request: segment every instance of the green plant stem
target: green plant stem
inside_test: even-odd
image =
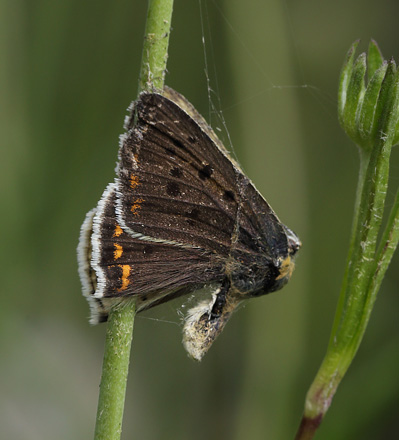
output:
[[[367,284],[375,275],[375,268],[371,268],[374,262],[373,255],[375,251],[377,236],[381,224],[382,214],[385,199],[388,174],[388,164],[390,153],[390,146],[388,141],[388,145],[384,145],[380,148],[388,147],[386,154],[377,154],[378,146],[373,150],[374,154],[370,155],[361,150],[361,160],[352,231],[346,269],[332,331],[326,355],[312,384],[307,394],[304,415],[295,440],[308,440],[312,439],[330,405],[339,384],[350,365],[362,340],[371,311],[372,305],[370,298],[375,289],[367,289]]]
[[[397,195],[378,247],[377,243],[381,227],[388,184],[390,153],[396,135],[395,130],[398,123],[399,113],[399,81],[395,63],[383,64],[380,70],[373,66],[376,73],[366,93],[363,81],[365,73],[365,56],[360,56],[353,65],[353,73],[349,83],[346,77],[351,68],[345,66],[341,80],[342,87],[347,83],[352,90],[346,96],[350,102],[343,107],[340,102],[341,123],[353,138],[359,139],[359,108],[365,107],[365,114],[362,121],[372,121],[371,135],[366,139],[367,143],[360,148],[360,170],[351,237],[346,268],[332,331],[326,355],[314,380],[307,394],[304,414],[295,440],[311,440],[330,405],[339,384],[350,365],[362,341],[379,288],[399,240],[399,192]],[[371,99],[376,96],[375,83],[381,83],[377,101]],[[349,62],[353,61],[353,53],[349,52]],[[385,75],[382,82],[381,74]]]
[[[394,252],[399,242],[399,190],[396,194],[395,200],[382,237],[374,261],[373,271],[374,275],[370,281],[368,289],[367,303],[365,308],[367,312],[364,316],[362,322],[359,324],[363,327],[366,326],[381,283],[392,258]]]
[[[173,0],[150,0],[149,3],[142,57],[140,78],[139,87],[139,92],[145,90],[150,91],[153,89],[163,89],[168,53],[169,38],[171,27],[171,21],[173,9]]]
[[[121,435],[123,412],[124,406],[129,363],[135,313],[135,309],[134,302],[127,302],[126,304],[114,308],[109,315],[106,334],[105,348],[98,406],[95,433],[95,440],[119,440]]]
[[[356,240],[359,228],[359,221],[363,188],[366,176],[367,169],[370,157],[370,155],[363,150],[359,149],[360,161],[360,165],[358,183],[355,202],[354,213],[351,235],[348,254],[345,271],[338,303],[335,315],[332,329],[329,344],[330,349],[334,343],[336,333],[341,320],[343,310],[348,293],[349,279],[353,271],[353,256],[356,245]]]
[[[377,238],[381,223],[387,187],[391,142],[388,138],[375,147],[370,157],[364,156],[362,160],[351,240],[349,250],[347,267],[344,278],[338,307],[329,344],[326,355],[314,380],[307,394],[304,415],[296,439],[301,440],[312,439],[317,429],[330,405],[339,384],[353,360],[365,332],[378,288],[382,280],[382,275],[376,273],[377,265],[375,255]],[[395,225],[395,220],[391,219],[390,224]],[[384,273],[389,263],[384,268]]]
[[[128,372],[134,321],[136,311],[134,301],[128,301],[113,308],[109,314],[107,328],[104,357],[95,431],[95,440],[119,440],[121,435],[122,423]],[[173,5],[173,0],[150,0],[148,10],[139,83],[139,91],[163,88],[168,52],[168,47]]]

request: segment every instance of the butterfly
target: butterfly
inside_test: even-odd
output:
[[[79,271],[83,292],[91,306],[91,323],[106,321],[111,308],[128,300],[134,300],[138,312],[206,287],[212,292],[210,299],[199,298],[199,303],[188,312],[183,329],[183,345],[192,358],[200,361],[220,333],[233,312],[242,301],[276,291],[285,285],[293,273],[295,256],[301,245],[299,238],[282,223],[203,118],[183,96],[167,87],[161,92],[142,92],[130,108],[131,112],[125,123],[125,132],[121,137],[115,181],[108,185],[96,207],[88,213],[82,226],[78,248]]]

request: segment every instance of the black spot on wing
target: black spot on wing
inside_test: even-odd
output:
[[[229,190],[226,190],[224,193],[224,199],[229,202],[234,202],[235,200],[235,196],[233,192]]]
[[[171,169],[169,173],[172,176],[177,178],[181,178],[182,176],[182,172],[180,168],[179,167],[175,167]]]
[[[205,180],[210,178],[211,177],[213,173],[213,168],[211,167],[212,166],[208,164],[204,166],[198,172],[199,177],[201,180]]]
[[[187,213],[187,216],[190,218],[195,220],[198,219],[200,212],[201,211],[197,208],[193,208],[192,210]]]
[[[194,220],[199,220],[200,212],[201,211],[197,208],[193,208],[188,212],[186,214],[188,218],[186,222],[192,226],[195,224]]]
[[[165,151],[171,156],[175,156],[176,155],[176,151],[172,148],[168,147],[165,147]]]
[[[180,150],[186,150],[187,152],[187,148],[185,144],[179,139],[174,138],[176,137],[169,137],[170,141]]]
[[[166,188],[167,194],[173,197],[176,197],[180,195],[181,193],[181,191],[179,185],[175,182],[168,182]]]

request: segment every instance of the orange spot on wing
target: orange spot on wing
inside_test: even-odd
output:
[[[122,270],[122,279],[121,277],[122,284],[120,288],[119,287],[118,292],[126,289],[130,283],[130,280],[127,278],[130,276],[131,268],[129,265],[118,265]]]
[[[122,246],[117,244],[118,243],[114,243],[115,250],[114,251],[114,260],[116,260],[122,256],[123,250]]]
[[[116,225],[115,230],[113,236],[114,237],[119,237],[123,232],[122,228],[118,225]]]
[[[140,184],[138,176],[136,176],[132,174],[131,173],[130,181],[130,185],[133,190],[135,188]]]
[[[138,215],[138,211],[141,207],[141,203],[145,201],[144,199],[136,199],[132,205],[131,210],[131,211],[134,215]]]

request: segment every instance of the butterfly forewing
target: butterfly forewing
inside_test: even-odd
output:
[[[242,175],[238,178],[240,190],[241,202],[237,216],[238,231],[237,238],[234,247],[243,251],[257,253],[266,258],[273,259],[286,255],[288,250],[288,243],[284,227],[277,217],[272,209],[249,180],[249,179]]]
[[[118,196],[120,200],[120,211],[121,221],[133,232],[155,239],[173,241],[180,244],[214,251],[222,255],[227,255],[231,244],[231,238],[235,227],[238,207],[237,180],[238,171],[225,155],[193,119],[172,101],[158,94],[142,94],[136,105],[137,118],[135,126],[123,140],[120,153]]]

